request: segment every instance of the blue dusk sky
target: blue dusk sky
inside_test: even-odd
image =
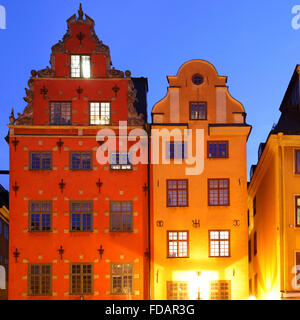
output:
[[[272,126],[280,116],[279,107],[288,84],[297,63],[300,63],[300,30],[292,29],[292,8],[300,2],[285,0],[245,0],[241,1],[233,0],[159,0],[146,1],[142,0],[116,0],[112,1],[94,0],[82,0],[83,11],[96,21],[95,29],[99,38],[110,47],[113,65],[117,70],[131,70],[133,77],[147,76],[149,83],[148,106],[149,115],[154,104],[166,95],[167,75],[175,75],[182,64],[191,59],[203,59],[213,63],[219,74],[228,76],[228,83],[230,94],[244,105],[247,113],[247,122],[254,127],[248,142],[248,172],[251,165],[257,162],[257,150],[260,142],[265,141]],[[0,68],[1,72],[0,83],[1,107],[0,128],[0,170],[9,169],[9,161],[8,146],[4,139],[7,134],[11,108],[15,108],[15,113],[22,112],[26,104],[23,99],[31,69],[42,69],[49,65],[51,46],[61,40],[66,30],[66,20],[78,10],[80,1],[70,0],[0,0],[0,4],[6,8],[6,30],[0,30]],[[0,176],[0,183],[8,189],[8,176]]]

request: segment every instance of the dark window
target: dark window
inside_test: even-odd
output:
[[[92,230],[92,221],[93,211],[92,213],[93,208],[92,201],[71,201],[70,204],[70,208],[71,214],[70,218],[71,231],[76,232],[91,232]]]
[[[192,81],[195,85],[199,85],[203,83],[203,77],[199,74],[194,74],[192,78]]]
[[[110,232],[132,232],[133,230],[133,206],[132,201],[111,201],[110,204]]]
[[[78,151],[74,152],[70,152],[70,166],[71,170],[91,170],[92,168],[92,152],[86,151]]]
[[[0,234],[2,234],[2,221],[0,221]]]
[[[296,227],[300,227],[300,196],[296,196],[295,199],[295,212],[296,210],[295,214],[296,222]]]
[[[208,179],[208,205],[211,206],[229,206],[229,179]]]
[[[227,158],[228,156],[228,142],[224,141],[222,142],[208,142],[208,158]]]
[[[253,216],[255,216],[257,211],[256,200],[256,195],[253,200]]]
[[[130,170],[132,169],[131,158],[130,154],[126,152],[114,152],[110,153],[110,170]]]
[[[4,225],[4,236],[5,240],[9,240],[9,229],[8,225]]]
[[[251,262],[252,253],[251,250],[251,240],[249,240],[248,243],[248,261]]]
[[[188,300],[189,297],[188,292],[189,294],[188,286],[188,282],[182,281],[168,281],[167,284],[167,300]]]
[[[28,294],[31,296],[48,296],[52,294],[51,290],[52,276],[52,268],[50,264],[29,264],[28,267]]]
[[[167,238],[168,244],[167,242],[168,248],[168,258],[187,258],[189,255],[189,235],[188,231],[168,231],[167,234]]]
[[[190,120],[206,120],[207,118],[207,106],[205,102],[191,102],[190,105]]]
[[[254,293],[257,298],[258,292],[258,274],[255,274],[254,279]]]
[[[30,152],[30,169],[33,170],[51,170],[52,168],[52,156],[51,152],[40,152],[36,151],[34,152]]]
[[[296,150],[295,153],[295,173],[298,174],[300,173],[300,150]]]
[[[255,230],[254,235],[254,257],[257,253],[257,233]]]
[[[29,230],[32,232],[50,232],[52,229],[52,205],[51,201],[30,201],[29,204],[29,225],[30,223]]]
[[[231,299],[230,284],[231,284],[230,280],[228,281],[221,280],[218,280],[214,281],[210,281],[210,300],[229,300]]]
[[[247,213],[247,217],[248,227],[250,226],[250,212],[248,209]]]
[[[221,231],[215,230],[217,231],[209,231],[209,257],[229,257],[230,255],[230,232],[225,230]]]
[[[111,122],[111,103],[109,102],[91,102],[90,105],[90,124],[93,125],[109,125]]]
[[[90,78],[91,76],[91,57],[86,55],[71,55],[71,77],[73,78],[77,78],[81,77],[86,78]]]
[[[133,292],[133,264],[129,263],[111,263],[111,294],[117,295],[121,295],[132,294]]]
[[[50,105],[50,124],[53,125],[70,125],[71,123],[72,107],[72,103],[70,102],[51,102]]]
[[[73,263],[71,264],[70,265],[70,294],[76,295],[81,294],[92,294],[93,292],[93,265],[91,264],[79,263],[77,264]]]
[[[187,207],[188,205],[188,180],[167,180],[167,206],[170,207]]]
[[[166,145],[166,158],[169,159],[183,159],[186,157],[187,151],[186,149],[187,145],[186,143],[180,142],[167,142]]]

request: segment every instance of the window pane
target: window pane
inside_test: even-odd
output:
[[[91,74],[91,69],[90,56],[81,56],[82,66],[82,76],[85,78],[90,78]]]
[[[80,56],[78,55],[72,55],[71,58],[71,77],[80,77]]]

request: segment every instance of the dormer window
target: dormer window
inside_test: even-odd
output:
[[[74,78],[90,78],[91,76],[91,57],[86,55],[71,55],[71,77]]]

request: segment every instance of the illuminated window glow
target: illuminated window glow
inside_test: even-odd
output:
[[[109,102],[91,102],[90,105],[90,124],[93,125],[109,125],[111,121],[111,103]]]
[[[111,293],[114,294],[121,295],[132,294],[133,292],[133,264],[129,263],[112,263],[111,266]]]
[[[230,255],[230,232],[228,231],[209,231],[209,256],[212,257],[229,257]]]
[[[167,284],[167,300],[188,300],[188,282],[178,281],[168,281]]]
[[[179,258],[188,257],[188,231],[168,231],[168,258]]]
[[[81,77],[86,78],[90,78],[91,76],[91,60],[90,56],[78,55],[72,55],[71,58],[71,77],[73,78],[77,78]]]

